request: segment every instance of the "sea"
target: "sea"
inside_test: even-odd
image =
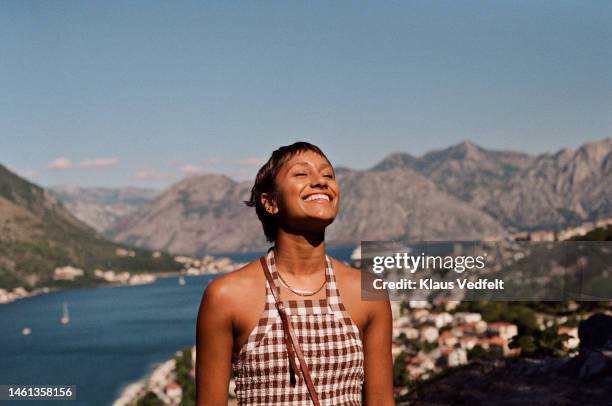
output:
[[[126,386],[147,376],[155,365],[175,356],[176,352],[195,344],[195,323],[200,300],[207,285],[216,275],[185,276],[186,285],[180,286],[176,276],[159,278],[152,284],[129,286],[71,289],[35,296],[0,305],[0,385],[76,385],[76,401],[45,401],[44,405],[112,405]],[[328,249],[328,254],[341,261],[349,262],[353,248]],[[246,262],[258,258],[263,252],[223,254],[238,262]],[[69,324],[60,323],[65,302],[68,309]],[[14,402],[19,405],[41,405],[40,401],[24,401]],[[28,336],[21,333],[26,326],[32,331]]]

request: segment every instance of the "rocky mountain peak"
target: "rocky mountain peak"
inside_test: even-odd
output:
[[[406,153],[392,153],[386,157],[372,168],[374,170],[387,170],[397,168],[414,168],[419,160],[410,154]]]
[[[480,158],[485,151],[484,149],[468,139],[466,139],[460,143],[455,145],[448,148],[449,155],[462,159],[475,159]]]

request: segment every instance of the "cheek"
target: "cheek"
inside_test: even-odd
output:
[[[288,207],[290,209],[300,205],[301,203],[300,192],[298,188],[294,188],[288,187],[290,188],[284,188],[279,191],[278,198],[277,203],[278,201],[278,206],[281,211],[286,211]]]

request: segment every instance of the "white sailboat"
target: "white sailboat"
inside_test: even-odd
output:
[[[180,275],[178,281],[180,286],[184,286],[186,283],[185,279],[184,279],[183,275]]]
[[[64,302],[63,305],[63,314],[60,320],[61,323],[64,324],[68,324],[70,320],[69,318],[68,307],[66,302]]]
[[[27,335],[31,334],[32,329],[28,327],[24,327],[22,330],[22,335]]]
[[[361,257],[361,245],[358,245],[353,251],[350,257],[350,259],[352,263],[352,265],[356,267],[360,267]]]

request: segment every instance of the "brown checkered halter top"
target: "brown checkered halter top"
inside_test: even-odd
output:
[[[350,317],[341,301],[330,259],[326,255],[326,298],[315,300],[291,300],[283,301],[284,307],[299,342],[317,392],[321,405],[362,405],[362,387],[364,379],[364,360],[363,347],[358,327]],[[266,305],[257,325],[250,334],[232,366],[236,385],[235,391],[240,405],[312,405],[308,390],[304,380],[299,380],[295,386],[291,386],[287,351],[283,337],[283,326],[271,289],[275,289],[280,298],[278,275],[275,267],[274,252],[271,248],[265,257],[275,285],[271,287],[266,279]]]

